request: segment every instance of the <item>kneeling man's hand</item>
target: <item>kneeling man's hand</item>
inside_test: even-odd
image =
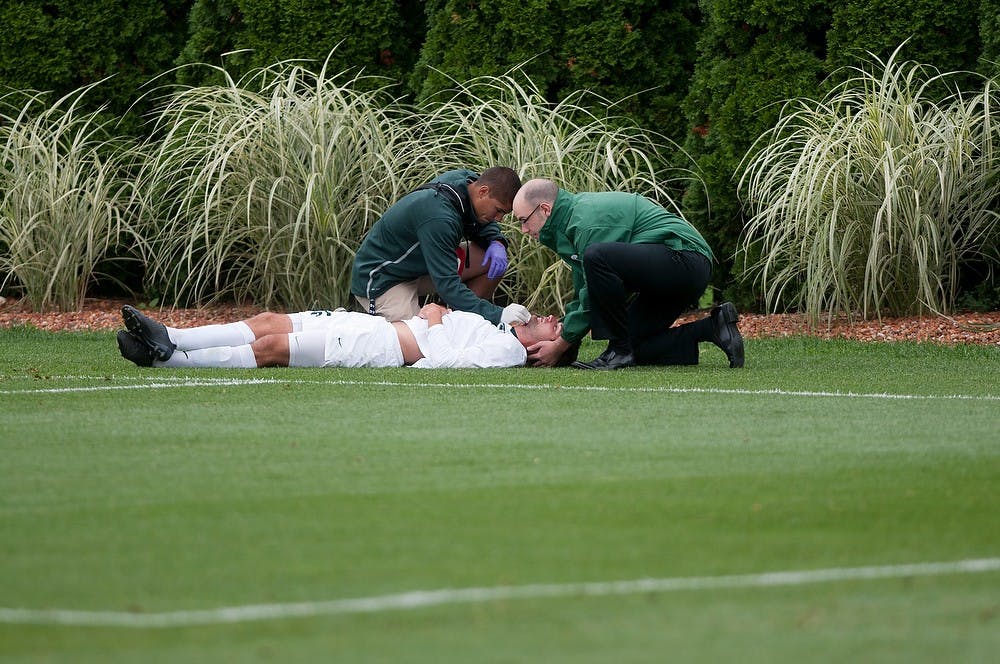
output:
[[[503,309],[501,316],[501,323],[510,324],[513,322],[527,323],[531,319],[531,315],[528,309],[519,304],[511,304]]]

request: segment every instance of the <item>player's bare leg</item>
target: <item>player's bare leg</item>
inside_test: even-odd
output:
[[[489,264],[483,266],[484,250],[473,242],[468,243],[469,263],[462,272],[461,279],[470,290],[482,299],[491,300],[502,278],[490,279],[487,274]]]

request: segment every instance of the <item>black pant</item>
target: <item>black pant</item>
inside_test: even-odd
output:
[[[696,364],[698,360],[698,342],[711,339],[711,320],[706,319],[674,328],[670,327],[682,313],[697,301],[707,286],[711,276],[711,261],[706,257],[694,251],[676,251],[662,244],[596,243],[585,249],[583,260],[591,309],[589,314],[593,339],[608,339],[611,347],[630,346],[639,364]]]

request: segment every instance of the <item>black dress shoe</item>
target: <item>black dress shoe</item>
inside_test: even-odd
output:
[[[730,301],[711,308],[711,315],[713,330],[713,342],[725,352],[730,362],[730,368],[739,368],[744,366],[744,345],[742,336],[737,326],[738,314],[734,305]]]
[[[594,360],[590,362],[583,362],[577,361],[572,363],[572,366],[580,369],[601,370],[615,370],[630,367],[635,365],[635,360],[633,352],[623,352],[608,349]]]

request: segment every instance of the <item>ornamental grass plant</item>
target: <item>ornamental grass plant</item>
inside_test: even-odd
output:
[[[87,288],[99,275],[99,267],[131,259],[115,250],[120,244],[130,243],[134,233],[127,212],[134,190],[126,175],[126,150],[122,140],[110,136],[107,119],[96,112],[81,111],[81,102],[100,82],[79,89],[51,103],[40,93],[13,91],[0,98],[0,290],[19,291],[34,310],[80,310]]]
[[[148,146],[142,175],[144,244],[150,288],[161,289],[174,303],[198,303],[221,298],[250,299],[266,306],[278,305],[296,309],[331,308],[348,304],[352,258],[366,230],[393,202],[438,171],[443,150],[437,138],[412,121],[412,109],[391,97],[386,86],[358,85],[359,78],[329,72],[324,65],[316,74],[297,62],[282,62],[250,73],[236,81],[223,70],[224,85],[183,88],[172,93],[161,106],[155,121],[155,141]]]
[[[960,268],[967,260],[997,260],[1000,192],[996,81],[987,81],[979,94],[952,93],[940,100],[934,92],[948,85],[948,77],[920,64],[897,61],[898,52],[885,61],[876,60],[870,70],[859,68],[820,101],[798,100],[787,103],[776,126],[761,137],[745,161],[739,186],[750,216],[740,245],[749,262],[747,277],[758,281],[770,309],[798,308],[809,313],[813,321],[840,313],[863,318],[951,311],[958,293]]]

